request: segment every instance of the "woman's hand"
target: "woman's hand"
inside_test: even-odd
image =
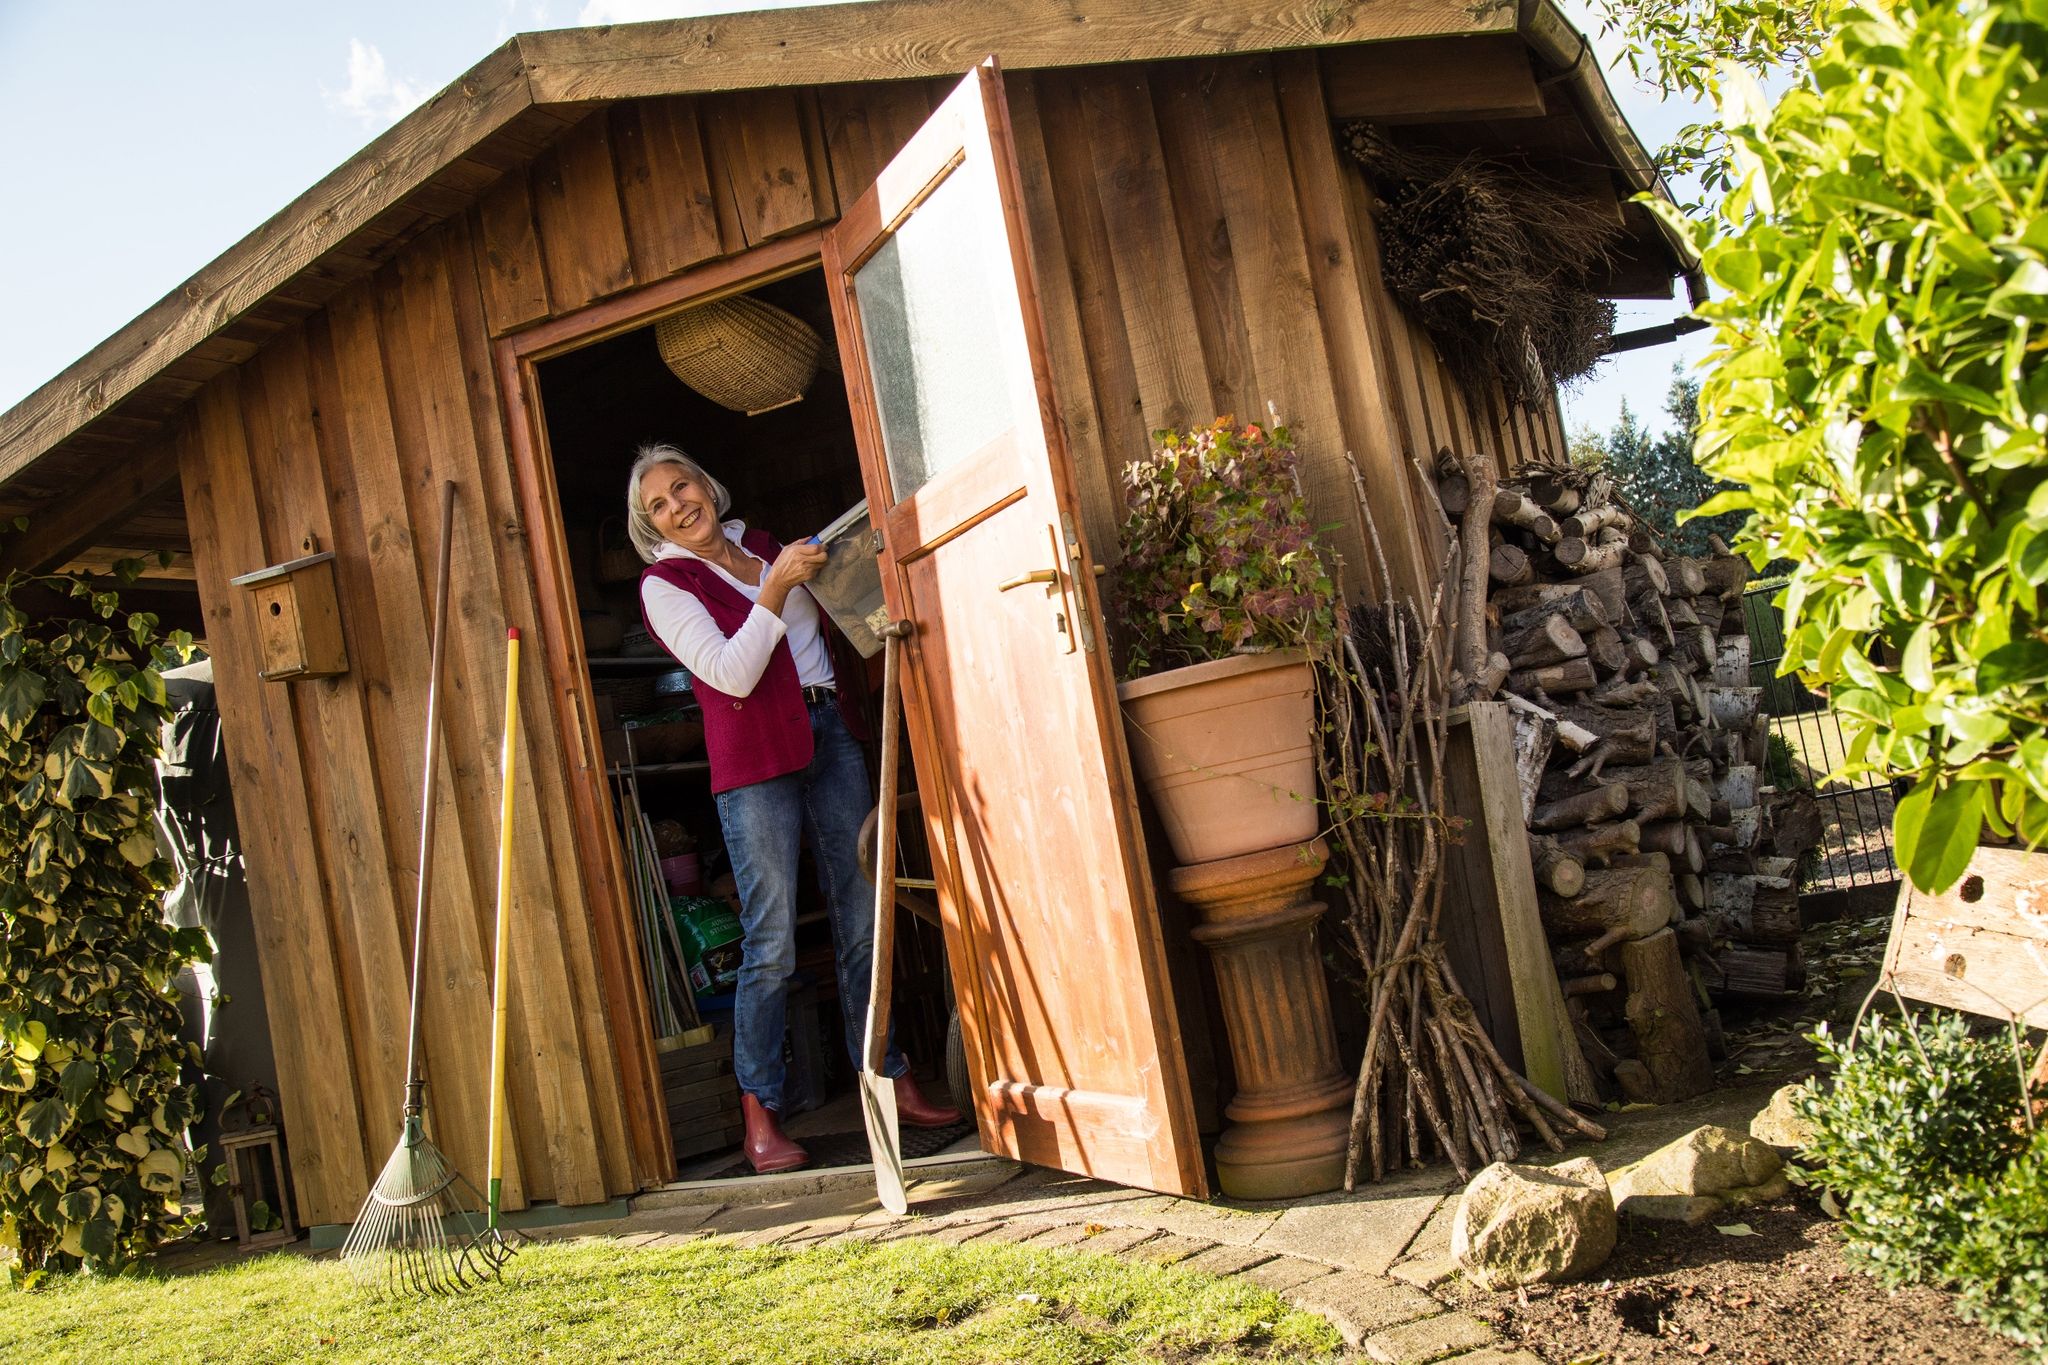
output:
[[[823,546],[806,541],[785,546],[765,574],[758,597],[758,603],[779,615],[790,590],[815,578],[826,562],[827,553]]]

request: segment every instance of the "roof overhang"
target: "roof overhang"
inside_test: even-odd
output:
[[[865,3],[516,35],[174,291],[0,417],[0,502],[51,501],[65,490],[34,486],[36,468],[59,451],[91,460],[152,439],[206,381],[253,355],[277,316],[309,313],[345,284],[377,267],[411,233],[462,210],[494,176],[478,181],[474,167],[480,149],[516,164],[522,146],[601,103],[652,96],[939,77],[958,74],[992,51],[1013,71],[1517,32],[1570,93],[1585,125],[1632,190],[1670,197],[1649,156],[1616,106],[1586,42],[1551,0],[1407,0],[1397,5],[1362,0],[1321,5],[1219,0],[1201,7],[1163,7],[1155,0],[1013,0],[997,7],[968,0],[877,0]],[[1699,268],[1684,240],[1659,223],[1672,266],[1698,294]]]

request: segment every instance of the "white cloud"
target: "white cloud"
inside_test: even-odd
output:
[[[355,117],[367,126],[380,127],[394,122],[421,102],[429,92],[407,79],[390,74],[380,49],[352,37],[350,44],[347,87],[339,92],[321,86],[329,107]]]

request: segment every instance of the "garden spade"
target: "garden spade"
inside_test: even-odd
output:
[[[859,1087],[880,1204],[894,1214],[906,1213],[907,1202],[894,1081],[881,1072],[886,1055],[893,984],[895,885],[895,831],[900,714],[899,661],[901,641],[912,632],[909,622],[896,622],[881,628],[885,649],[879,796],[875,845],[875,903],[871,987]]]

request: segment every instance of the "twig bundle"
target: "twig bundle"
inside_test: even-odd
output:
[[[1369,123],[1354,122],[1342,128],[1343,145],[1371,176],[1380,194],[1378,220],[1382,276],[1406,309],[1428,330],[1461,382],[1480,388],[1498,380],[1512,401],[1537,402],[1547,397],[1550,382],[1567,383],[1586,374],[1604,353],[1616,319],[1613,302],[1597,297],[1588,282],[1608,264],[1619,229],[1610,209],[1558,188],[1554,182],[1498,159],[1400,148]]]
[[[1514,1116],[1525,1117],[1544,1144],[1560,1151],[1559,1124],[1598,1138],[1605,1132],[1536,1088],[1505,1063],[1477,1020],[1438,938],[1446,852],[1463,824],[1446,813],[1445,786],[1459,540],[1454,531],[1437,590],[1421,612],[1409,603],[1356,609],[1331,667],[1322,670],[1322,780],[1333,815],[1333,866],[1343,887],[1343,933],[1361,969],[1359,981],[1368,1016],[1367,1038],[1354,1096],[1345,1186],[1355,1188],[1361,1168],[1375,1181],[1400,1164],[1420,1164],[1434,1145],[1466,1179],[1487,1162],[1515,1159],[1523,1149]],[[1384,582],[1392,580],[1356,465],[1352,467],[1361,513]]]

